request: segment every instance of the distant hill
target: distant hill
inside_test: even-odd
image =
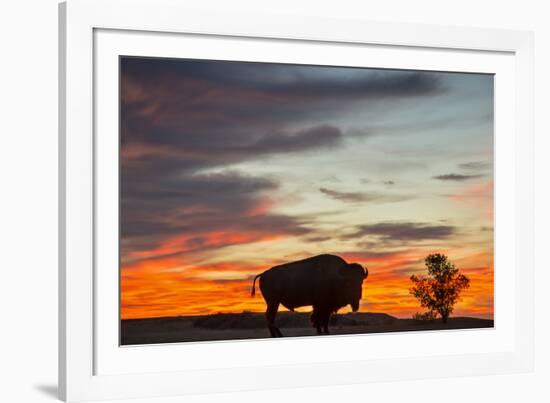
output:
[[[217,330],[230,329],[248,329],[265,328],[266,324],[265,314],[261,313],[242,312],[226,314],[222,313],[191,318],[194,327]],[[361,313],[356,313],[338,314],[331,317],[329,325],[337,327],[350,326],[364,326],[373,325],[390,324],[399,319],[384,313]],[[276,322],[279,327],[286,328],[298,328],[311,326],[310,317],[310,313],[292,312],[281,312],[277,314]]]

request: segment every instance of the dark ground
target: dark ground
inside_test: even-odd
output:
[[[185,316],[165,318],[137,319],[122,320],[121,325],[121,345],[149,344],[183,342],[268,338],[269,334],[263,313],[242,313],[238,314],[218,314],[203,316]],[[350,313],[332,316],[329,328],[331,334],[353,334],[434,330],[462,329],[475,328],[494,328],[494,320],[465,317],[454,317],[449,319],[447,324],[443,324],[440,319],[432,321],[422,321],[410,319],[399,319],[383,313]],[[316,332],[309,320],[310,313],[302,313],[280,312],[277,317],[276,324],[281,330],[284,336],[315,336]]]

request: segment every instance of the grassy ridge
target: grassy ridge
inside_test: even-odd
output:
[[[201,316],[187,316],[163,318],[137,319],[121,320],[121,345],[168,343],[194,341],[234,340],[243,339],[253,339],[269,337],[264,314],[245,312],[241,313],[216,314]],[[408,331],[464,329],[473,328],[492,328],[494,324],[493,320],[463,317],[450,318],[448,323],[444,324],[439,320],[428,321],[409,319],[399,319],[384,313],[359,313],[336,314],[331,317],[329,328],[332,334],[355,334]],[[276,323],[286,337],[311,336],[317,335],[311,325],[308,313],[286,312],[280,312],[277,317]]]

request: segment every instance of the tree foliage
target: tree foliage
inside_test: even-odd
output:
[[[469,287],[470,280],[464,275],[459,273],[459,269],[449,261],[446,255],[437,253],[428,255],[425,259],[425,263],[428,272],[426,276],[420,276],[412,275],[410,278],[414,285],[409,291],[414,297],[418,299],[422,307],[427,308],[430,313],[440,315],[445,324],[448,318],[453,311],[455,303],[457,302],[462,291]]]

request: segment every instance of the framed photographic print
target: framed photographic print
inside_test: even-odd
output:
[[[258,338],[283,335],[275,322],[288,323],[288,335],[301,336],[330,333],[341,334],[467,328],[493,328],[493,131],[494,75],[485,73],[464,73],[276,63],[120,56],[120,200],[119,204],[121,345]],[[424,279],[417,276],[427,269],[434,272]],[[263,298],[254,298],[257,282]],[[277,313],[280,308],[294,313]]]
[[[60,5],[60,390],[66,401],[175,395],[279,387],[309,386],[447,376],[529,371],[533,366],[532,159],[532,34],[525,32],[293,17],[258,15],[225,15],[189,10],[175,1],[101,1],[73,0]]]

